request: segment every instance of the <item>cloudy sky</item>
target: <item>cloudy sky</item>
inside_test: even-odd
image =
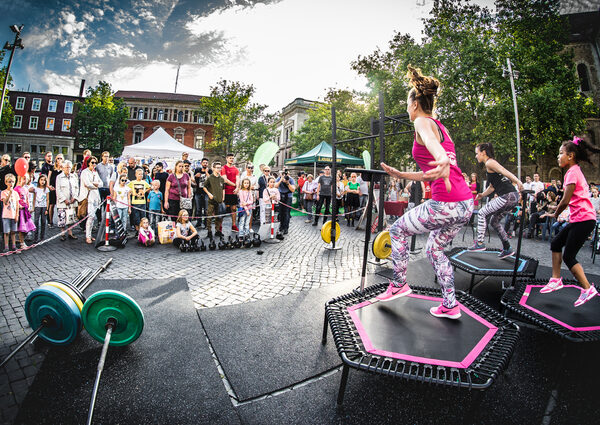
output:
[[[350,64],[357,56],[371,53],[377,46],[385,48],[395,32],[410,33],[419,39],[422,28],[420,19],[428,14],[433,0],[135,0],[7,0],[0,3],[0,42],[12,41],[14,36],[8,27],[13,24],[25,24],[22,36],[25,49],[17,51],[11,71],[15,89],[77,95],[82,77],[89,86],[101,79],[110,82],[115,90],[138,90],[174,92],[177,67],[181,64],[177,93],[207,95],[210,87],[221,79],[237,80],[256,87],[255,101],[269,105],[271,111],[277,111],[297,97],[321,100],[328,87],[363,89],[366,82],[350,69]],[[492,3],[492,0],[478,0],[478,3]]]

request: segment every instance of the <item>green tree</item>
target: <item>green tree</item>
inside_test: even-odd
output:
[[[573,62],[569,52],[565,50],[567,24],[558,14],[558,0],[496,0],[498,14],[492,14],[489,9],[472,4],[465,0],[437,0],[429,17],[424,20],[424,39],[419,43],[407,35],[398,34],[391,40],[387,51],[378,50],[367,56],[358,58],[352,65],[357,72],[368,77],[372,91],[384,90],[386,114],[397,113],[405,109],[408,86],[404,77],[408,63],[420,67],[424,73],[436,76],[441,80],[442,90],[438,100],[438,112],[457,146],[459,164],[468,168],[473,165],[473,148],[476,143],[492,140],[502,161],[515,161],[516,141],[512,100],[509,80],[501,76],[508,56],[521,72],[517,85],[520,119],[520,130],[524,155],[533,159],[547,153],[555,153],[557,142],[582,129],[586,119],[596,111],[591,101],[580,96]],[[391,142],[390,152],[409,152],[410,137]]]
[[[109,83],[100,81],[96,87],[88,87],[84,103],[76,102],[77,113],[74,119],[74,126],[79,143],[83,147],[96,151],[108,151],[113,155],[118,155],[122,152],[124,141],[124,133],[128,116],[128,110],[122,99],[116,98]]]
[[[4,134],[8,129],[12,128],[13,121],[14,115],[13,109],[8,100],[9,92],[8,87],[12,87],[12,79],[9,74],[8,79],[7,88],[4,107],[2,113],[0,124],[0,134]],[[4,84],[7,73],[6,74],[7,69],[5,67],[0,70],[0,91]],[[5,55],[5,51],[0,49],[0,63],[2,63],[4,59]]]
[[[203,114],[209,114],[214,118],[213,135],[212,139],[208,145],[213,151],[221,153],[226,153],[231,151],[235,142],[240,142],[248,128],[248,122],[253,116],[257,116],[265,110],[257,111],[261,106],[249,103],[255,91],[253,85],[246,85],[240,82],[222,80],[210,89],[210,96],[202,98],[201,102],[200,111]]]
[[[265,113],[266,105],[252,104],[246,110],[244,116],[240,121],[237,133],[237,139],[235,143],[234,150],[239,160],[244,161],[251,161],[254,157],[256,151],[260,145],[267,141],[271,141],[274,139],[276,132],[273,125],[276,118],[276,114],[269,114]]]
[[[358,93],[345,90],[329,89],[324,102],[316,104],[314,109],[308,110],[308,118],[297,132],[292,134],[293,151],[297,154],[301,154],[313,148],[323,141],[332,143],[332,126],[331,107],[334,106],[336,111],[336,123],[338,127],[348,128],[368,133],[370,129],[370,117],[376,114],[376,106],[373,100]],[[364,149],[368,149],[369,141],[351,143],[338,147],[347,153],[359,156]],[[342,130],[338,130],[336,139],[340,140],[357,136],[357,134]]]

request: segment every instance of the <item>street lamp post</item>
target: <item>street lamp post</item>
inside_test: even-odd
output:
[[[15,39],[13,44],[6,42],[3,48],[5,50],[9,50],[11,51],[7,68],[2,91],[2,95],[0,103],[0,121],[1,119],[4,106],[4,102],[9,75],[15,49],[18,47],[22,49],[24,48],[20,35],[23,26],[12,25],[10,28],[15,34]]]
[[[507,63],[508,69],[504,69],[503,75],[506,79],[507,75],[510,79],[513,101],[515,117],[516,132],[517,144],[517,163],[518,179],[521,180],[521,146],[520,139],[519,120],[517,102],[515,89],[514,80],[518,78],[518,71],[515,70],[513,75],[512,65],[510,59],[511,58],[507,58]]]

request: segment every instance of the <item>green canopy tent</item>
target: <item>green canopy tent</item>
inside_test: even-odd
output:
[[[314,172],[312,173],[316,176],[316,169],[317,163],[332,164],[332,146],[324,141],[317,145],[316,147],[305,153],[296,157],[284,160],[286,165],[294,165],[313,164]],[[346,165],[364,165],[363,159],[349,155],[338,149],[337,148],[336,157],[336,163]]]

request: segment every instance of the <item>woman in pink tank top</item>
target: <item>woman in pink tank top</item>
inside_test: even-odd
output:
[[[561,265],[563,261],[583,288],[579,297],[574,303],[575,308],[582,305],[598,294],[597,289],[588,281],[583,268],[575,257],[596,225],[596,214],[590,200],[589,187],[585,178],[578,164],[581,160],[591,163],[589,152],[600,153],[600,149],[595,148],[582,139],[576,137],[571,141],[563,142],[559,150],[558,163],[561,168],[566,169],[564,180],[564,194],[554,213],[544,215],[556,218],[568,207],[570,211],[569,223],[554,238],[551,242],[552,260],[552,276],[547,285],[540,290],[541,293],[549,293],[562,288]]]
[[[454,271],[444,251],[462,227],[469,222],[473,209],[473,196],[457,164],[454,145],[445,127],[433,115],[440,81],[432,77],[423,76],[420,70],[409,65],[407,75],[412,86],[407,98],[407,112],[415,127],[415,137],[412,152],[414,158],[422,171],[416,172],[402,172],[381,162],[382,167],[390,176],[402,179],[431,182],[431,198],[419,206],[408,211],[394,223],[390,230],[394,276],[385,292],[376,298],[380,301],[387,301],[410,294],[411,290],[406,281],[406,274],[409,258],[408,240],[412,235],[430,232],[426,247],[426,254],[435,270],[438,281],[442,288],[443,301],[439,306],[430,308],[431,315],[453,319],[457,319],[461,316],[460,307],[455,298]]]

